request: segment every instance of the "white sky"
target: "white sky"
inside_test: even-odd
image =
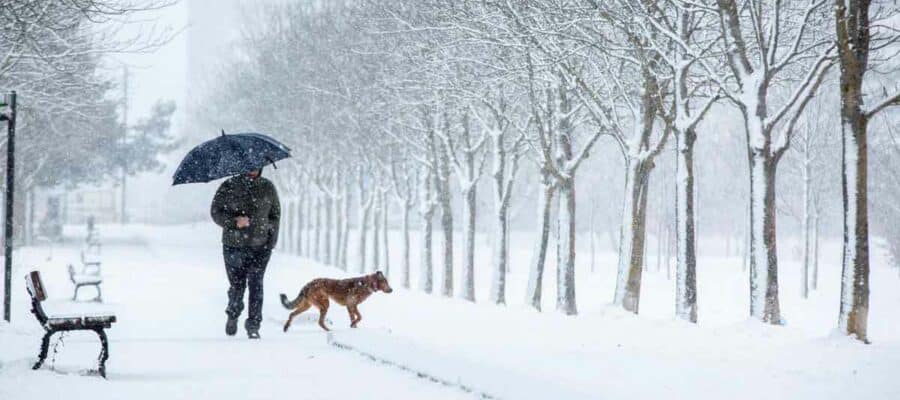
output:
[[[130,77],[129,82],[129,123],[133,123],[148,115],[153,105],[157,100],[164,99],[174,100],[178,106],[184,104],[188,65],[187,50],[187,41],[189,33],[187,6],[187,1],[183,0],[171,7],[157,11],[152,14],[143,15],[142,19],[155,19],[155,24],[182,31],[174,39],[152,53],[116,55],[113,59],[113,64],[128,64]],[[114,73],[121,79],[122,71],[120,70]],[[142,25],[136,25],[136,29]],[[128,34],[127,30],[122,34]]]

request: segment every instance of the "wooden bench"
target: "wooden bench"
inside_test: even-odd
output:
[[[95,247],[96,251],[92,251],[90,246],[81,252],[81,267],[79,271],[71,264],[67,265],[68,269],[70,280],[75,286],[72,300],[76,302],[78,293],[80,288],[86,286],[93,286],[96,291],[96,296],[92,301],[102,302],[102,292],[100,286],[102,283],[101,262],[99,256],[99,247]]]
[[[47,316],[40,305],[47,297],[46,292],[38,271],[32,271],[26,277],[26,286],[31,299],[33,313],[46,332],[42,339],[38,360],[33,367],[35,371],[41,367],[47,356],[50,340],[53,334],[60,332],[83,330],[90,330],[95,332],[99,337],[102,346],[99,358],[99,374],[106,379],[105,364],[109,356],[108,341],[105,332],[116,320],[115,315]]]

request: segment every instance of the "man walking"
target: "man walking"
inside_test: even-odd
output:
[[[271,182],[261,176],[261,169],[233,177],[223,182],[214,196],[211,208],[211,216],[215,223],[223,228],[222,238],[224,261],[230,285],[228,295],[226,334],[233,337],[237,330],[237,321],[244,307],[243,298],[245,290],[249,287],[249,308],[245,326],[249,338],[258,340],[264,299],[263,279],[271,253],[277,242],[280,218],[280,203],[275,187]]]

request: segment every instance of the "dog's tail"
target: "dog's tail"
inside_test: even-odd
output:
[[[302,301],[305,296],[305,287],[298,295],[294,300],[289,301],[287,296],[284,293],[280,294],[280,298],[281,302],[285,308],[290,310],[294,308]]]

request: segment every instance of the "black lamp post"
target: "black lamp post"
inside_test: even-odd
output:
[[[14,155],[15,133],[16,109],[16,92],[12,91],[0,98],[0,107],[6,107],[6,111],[0,112],[0,121],[7,121],[8,134],[7,151],[6,185],[5,202],[5,232],[4,254],[5,262],[4,285],[4,319],[8,322],[10,321],[11,295],[12,256],[13,234],[13,205],[14,183]]]

